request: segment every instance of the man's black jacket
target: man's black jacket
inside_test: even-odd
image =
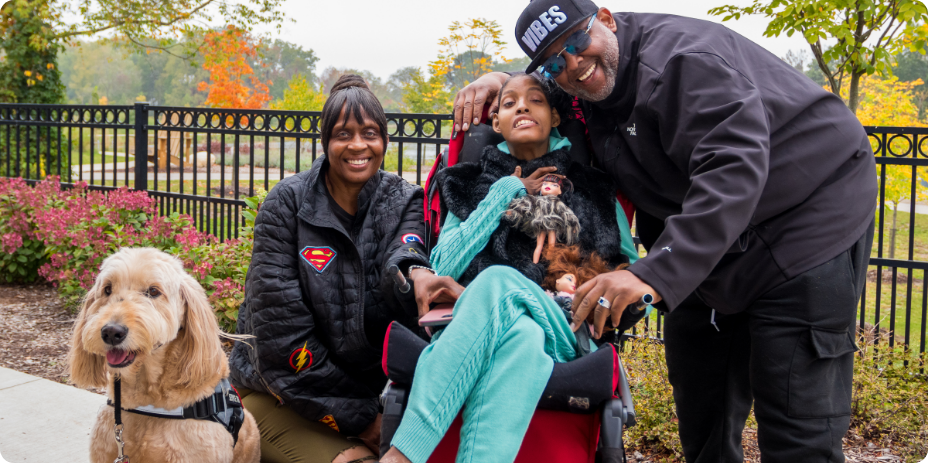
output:
[[[739,312],[769,289],[840,254],[854,244],[868,227],[875,211],[877,187],[873,155],[863,127],[842,101],[763,48],[719,24],[671,15],[615,13],[620,60],[614,93],[601,102],[582,104],[598,165],[608,172],[643,215],[655,218],[658,224],[649,235],[639,216],[639,231],[644,242],[653,243],[648,255],[628,269],[656,289],[672,310],[694,290],[711,307],[725,313]]]
[[[311,169],[279,182],[268,195],[256,218],[253,256],[245,282],[245,301],[238,315],[238,333],[256,336],[250,341],[237,343],[231,356],[232,378],[236,384],[272,394],[307,420],[323,421],[348,435],[358,435],[378,414],[376,398],[387,381],[380,368],[382,345],[371,345],[365,324],[365,312],[374,309],[415,329],[417,313],[412,291],[400,298],[386,269],[395,264],[404,269],[412,264],[428,265],[427,252],[420,239],[425,233],[423,221],[423,191],[394,174],[379,172],[365,185],[360,196],[354,231],[344,230],[330,208],[324,182],[328,163],[324,156],[316,160]]]

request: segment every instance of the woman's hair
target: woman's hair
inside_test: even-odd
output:
[[[577,279],[576,283],[578,287],[600,274],[612,271],[607,262],[596,253],[584,254],[578,246],[566,246],[558,244],[547,248],[545,252],[545,258],[548,262],[547,273],[542,283],[542,287],[551,291],[556,291],[556,280],[569,273],[575,275]],[[622,264],[617,268],[624,268],[628,264]]]
[[[388,142],[387,121],[382,105],[369,88],[362,77],[352,74],[347,74],[340,77],[333,86],[322,110],[320,126],[323,152],[327,152],[327,148],[333,130],[344,107],[344,119],[343,123],[347,123],[350,116],[360,123],[364,121],[365,116],[378,124],[385,151]]]
[[[497,101],[498,107],[501,103],[501,98],[506,87],[511,81],[517,78],[527,77],[536,81],[541,87],[549,105],[557,111],[562,120],[566,120],[572,117],[573,111],[573,97],[565,92],[552,80],[543,78],[537,73],[528,74],[520,71],[521,72],[513,72],[504,82],[498,94]]]

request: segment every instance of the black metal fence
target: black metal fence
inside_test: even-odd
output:
[[[0,104],[0,176],[22,177],[35,182],[49,175],[59,175],[66,186],[82,181],[96,189],[111,189],[124,185],[146,191],[159,200],[160,214],[183,213],[192,216],[198,228],[224,239],[237,236],[244,196],[254,195],[257,188],[270,189],[276,182],[307,169],[320,152],[319,113],[263,110],[232,110],[151,106],[139,102],[132,106],[95,106]],[[860,302],[859,325],[888,333],[890,344],[902,343],[923,353],[926,348],[926,324],[928,317],[928,205],[918,205],[918,199],[928,200],[926,128],[867,127],[876,156],[880,193],[874,244],[867,284]],[[383,167],[421,186],[437,154],[445,147],[450,135],[450,116],[425,114],[387,114],[390,142]],[[648,336],[662,337],[662,316],[651,315]]]
[[[183,213],[193,217],[197,227],[222,239],[237,237],[244,197],[254,195],[257,187],[268,190],[279,181],[307,169],[322,151],[319,145],[319,112],[240,110],[150,106],[145,102],[131,106],[97,106],[0,104],[0,175],[38,181],[49,175],[58,175],[65,186],[84,181],[93,189],[110,189],[125,186],[146,191],[158,200],[160,214]],[[387,114],[390,140],[383,167],[402,176],[412,183],[422,184],[437,154],[448,143],[450,116],[427,114]]]

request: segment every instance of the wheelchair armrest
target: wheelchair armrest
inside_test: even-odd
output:
[[[555,363],[553,371],[537,407],[544,409],[577,413],[594,413],[600,405],[613,397],[613,382],[615,359],[615,351],[608,346],[604,346],[595,352],[575,360],[564,363]]]
[[[419,356],[429,344],[412,331],[394,320],[389,326],[385,337],[382,364],[384,373],[392,382],[404,385],[411,385]]]
[[[386,386],[380,397],[381,404],[383,408],[381,427],[380,455],[384,455],[390,448],[392,440],[401,422],[405,408],[408,391],[408,388],[388,381]]]
[[[627,377],[624,368],[624,366],[619,358],[619,378],[618,391],[620,395],[620,399],[622,403],[625,416],[623,421],[627,427],[633,427],[636,423],[636,415],[633,402],[631,395]]]
[[[556,363],[538,405],[542,409],[580,413],[595,413],[603,403],[612,398],[615,385],[614,381],[617,369],[622,370],[614,349],[611,345],[604,345],[599,350],[574,361],[563,363]],[[384,372],[394,384],[407,386],[411,385],[419,356],[428,344],[409,329],[394,321],[390,326],[384,344]]]

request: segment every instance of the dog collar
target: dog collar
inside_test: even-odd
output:
[[[215,388],[214,393],[188,407],[179,407],[172,409],[166,409],[148,405],[122,410],[130,413],[159,418],[176,419],[196,419],[216,422],[223,425],[233,438],[233,448],[237,441],[239,432],[244,420],[244,411],[239,394],[226,377]],[[107,400],[107,405],[116,407],[111,400]]]

